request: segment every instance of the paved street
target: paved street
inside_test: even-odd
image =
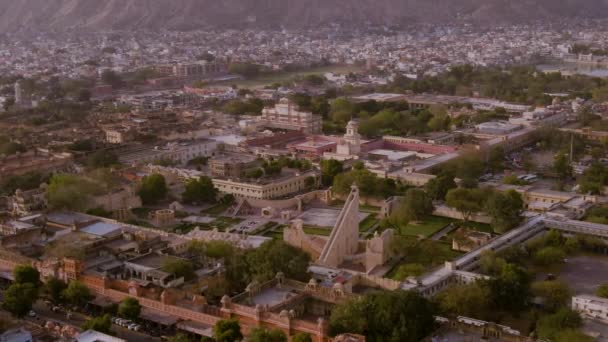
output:
[[[69,325],[80,328],[82,325],[89,317],[81,313],[73,312],[71,317],[68,321],[66,314],[53,312],[49,306],[39,299],[34,305],[33,310],[37,316],[35,317],[26,316],[25,320],[39,326],[44,326],[47,321],[51,320],[59,323],[63,325]],[[144,333],[132,331],[117,325],[113,325],[112,329],[116,334],[117,337],[124,339],[130,342],[141,342],[160,341],[160,338],[156,338],[145,334]],[[2,298],[2,293],[0,293],[0,298]]]

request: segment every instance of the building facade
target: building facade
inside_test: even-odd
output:
[[[280,99],[280,102],[273,107],[264,108],[262,115],[259,119],[265,127],[280,129],[301,131],[308,134],[314,134],[321,133],[322,129],[322,121],[321,117],[310,112],[303,112],[298,110],[296,105],[287,99]]]
[[[217,178],[213,179],[214,186],[221,192],[225,194],[231,194],[236,197],[254,199],[275,199],[295,194],[309,190],[310,186],[307,183],[307,178],[311,177],[317,184],[319,175],[317,171],[308,171],[310,172],[298,173],[282,177],[274,180],[263,183],[241,182],[228,179],[221,179]]]

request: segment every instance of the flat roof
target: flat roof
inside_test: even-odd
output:
[[[246,138],[242,136],[238,135],[226,135],[222,136],[219,136],[209,137],[209,139],[222,143],[230,145],[237,145],[241,142],[246,140]]]
[[[59,224],[69,226],[79,222],[83,222],[91,220],[91,217],[87,215],[75,212],[52,212],[54,213],[49,213],[46,217],[48,221]]]
[[[76,342],[126,342],[126,340],[122,339],[109,335],[91,329],[86,331],[79,334],[76,338]]]
[[[417,155],[417,153],[416,152],[408,151],[401,151],[382,149],[376,149],[378,150],[373,150],[368,153],[370,154],[386,156],[389,160],[394,161],[396,161],[412,157]]]
[[[115,235],[120,234],[121,228],[119,225],[105,222],[97,222],[80,229],[80,231],[86,233],[98,236],[103,236],[103,237]]]
[[[378,102],[387,101],[399,101],[404,100],[406,99],[406,95],[402,94],[392,93],[371,93],[373,94],[369,94],[358,96],[352,97],[352,99],[362,101],[380,101]]]

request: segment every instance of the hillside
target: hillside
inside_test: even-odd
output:
[[[0,0],[0,31],[9,31],[20,29],[56,29],[61,30],[73,28],[100,29],[153,29],[157,28],[186,29],[209,26],[230,27],[255,26],[268,27],[305,27],[331,23],[355,24],[359,25],[369,23],[398,25],[425,22],[435,23],[465,20],[480,24],[513,23],[535,20],[556,20],[585,17],[608,17],[608,0],[373,0],[17,0]]]

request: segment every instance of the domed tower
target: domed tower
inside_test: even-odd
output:
[[[358,134],[359,124],[357,121],[352,120],[347,123],[346,129],[346,133],[344,136],[344,141],[350,145],[350,154],[356,155],[360,153],[361,149],[361,137],[359,133]]]

